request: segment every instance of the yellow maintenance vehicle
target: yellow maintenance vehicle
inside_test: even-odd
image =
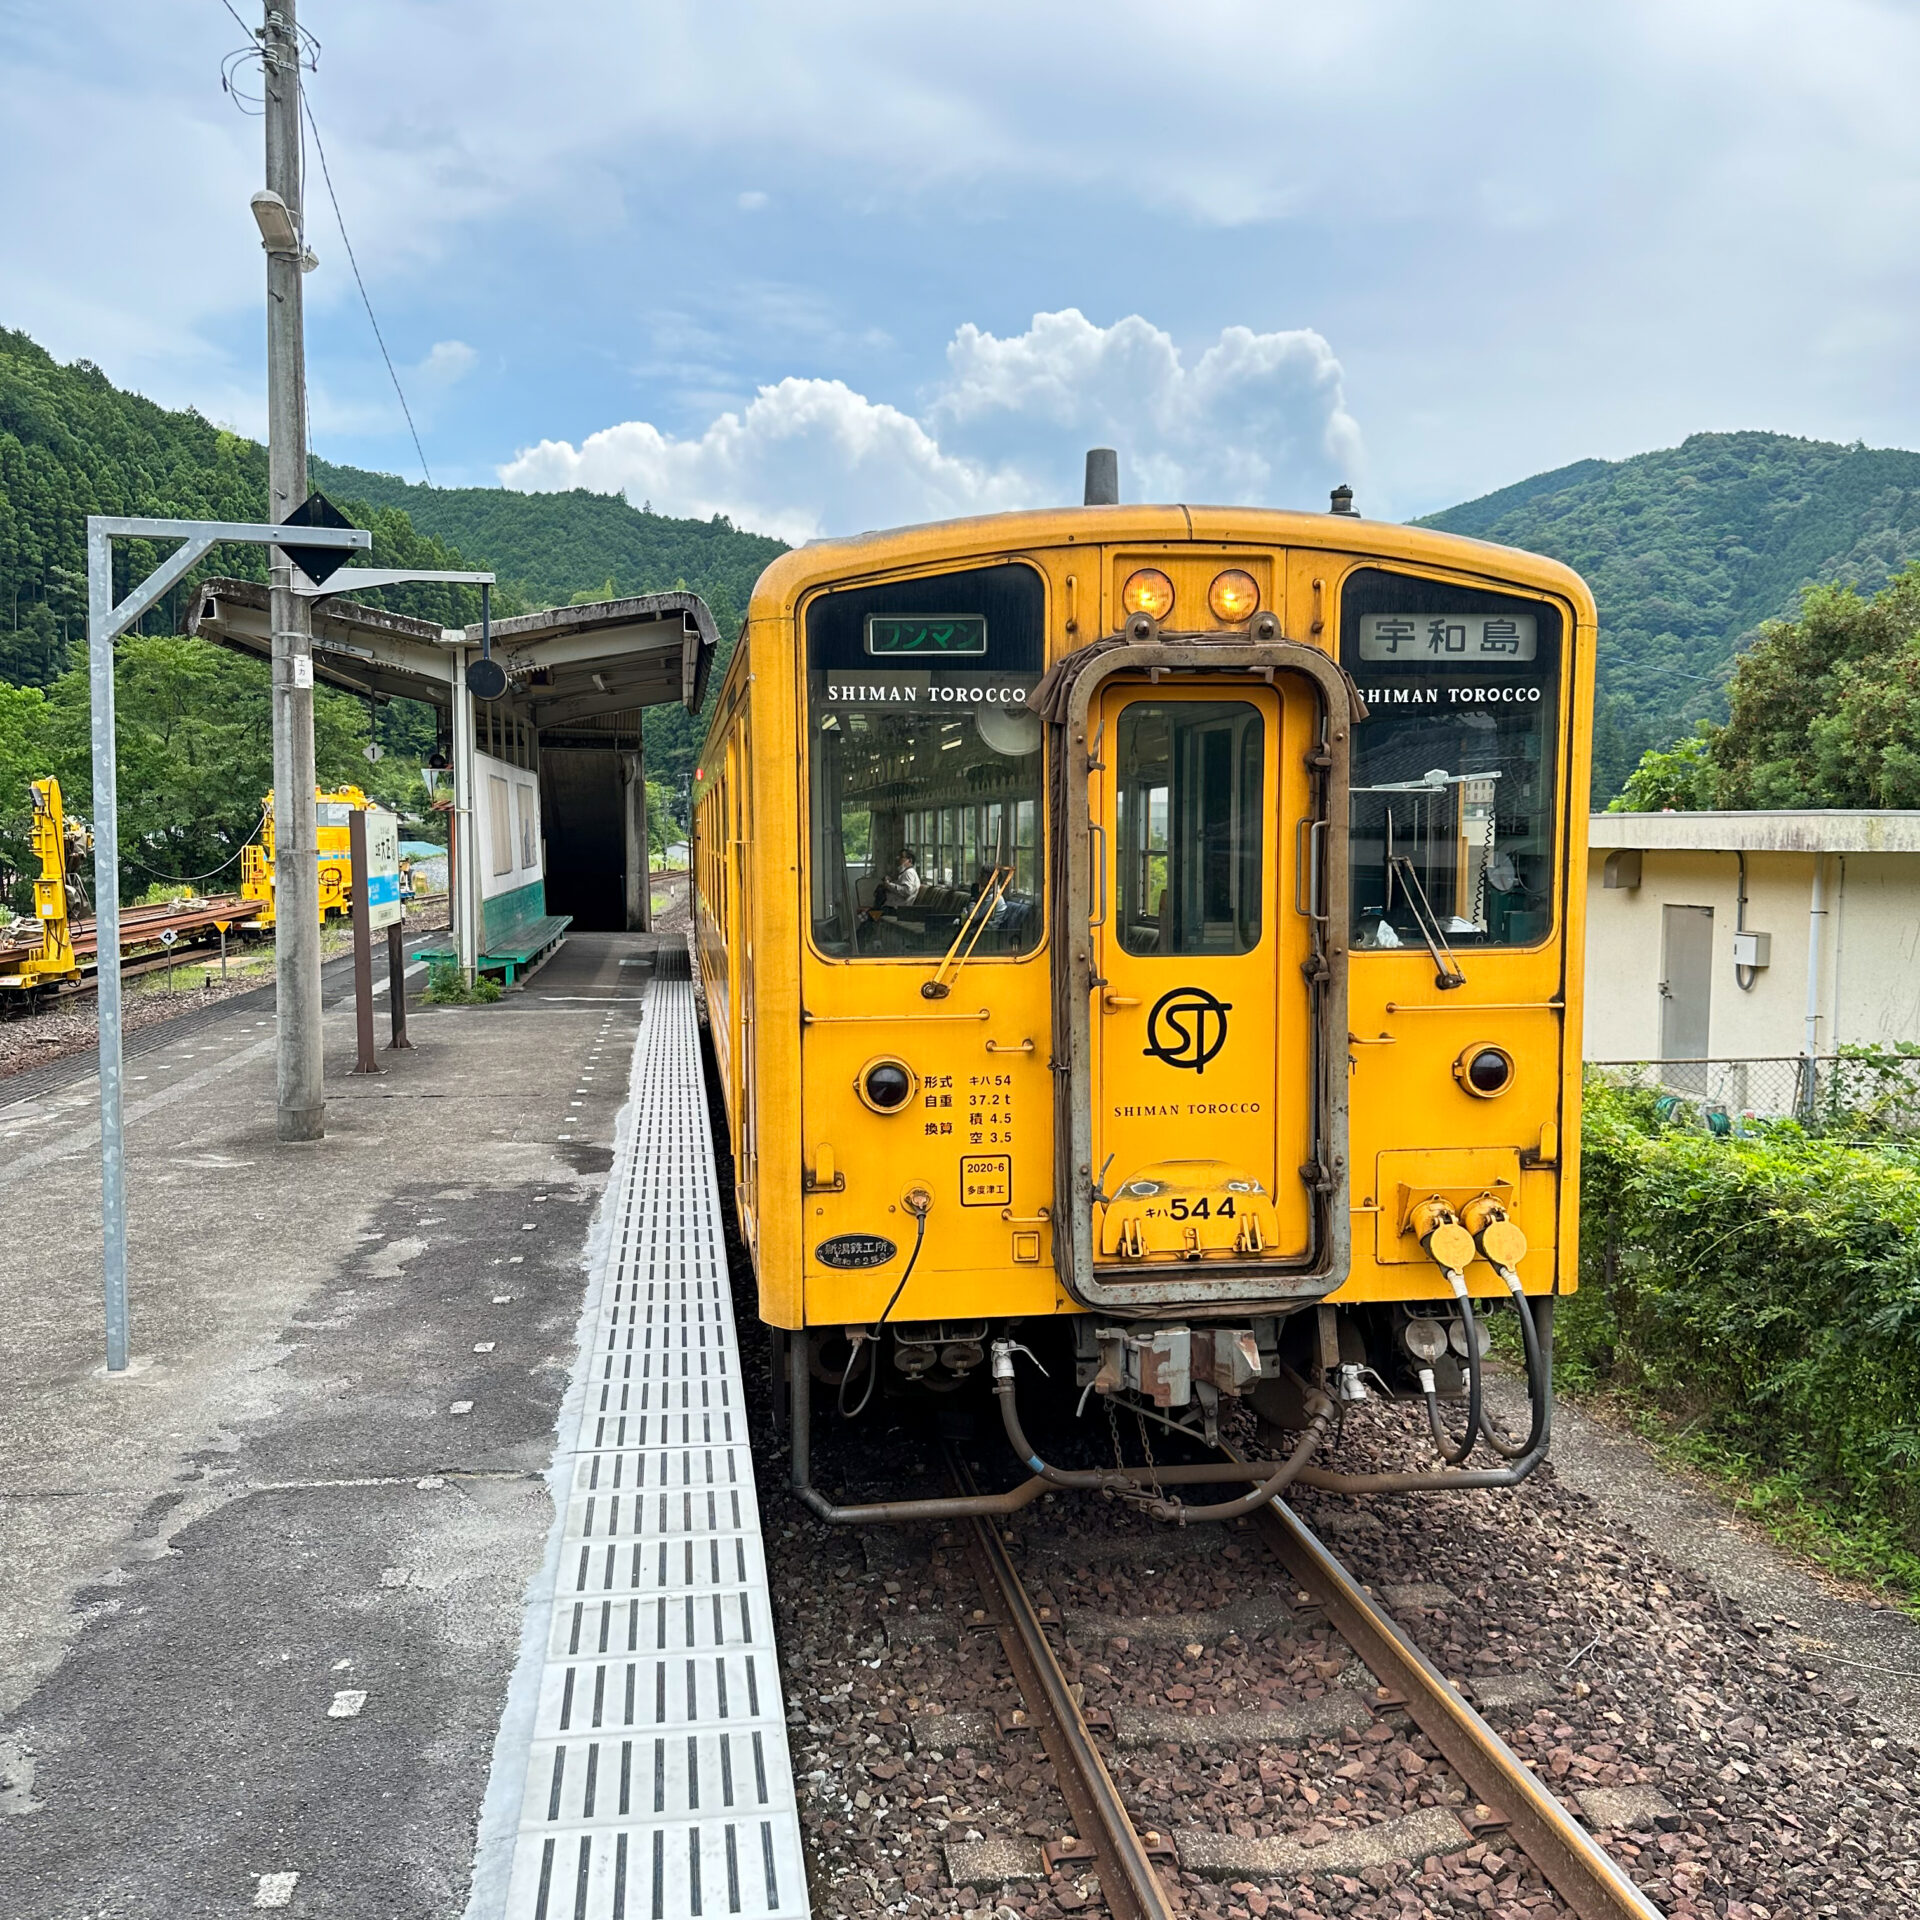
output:
[[[350,840],[350,814],[373,804],[358,786],[346,785],[330,791],[316,791],[319,916],[322,925],[331,916],[349,914],[352,904]],[[274,797],[270,791],[265,797],[261,839],[243,848],[241,896],[264,903],[254,925],[265,929],[275,923],[274,890],[275,836]]]
[[[91,847],[91,836],[83,826],[67,824],[58,780],[51,776],[29,783],[33,811],[32,850],[41,865],[34,884],[38,938],[17,945],[0,943],[0,989],[32,993],[79,980],[82,970],[75,952],[71,905],[66,878],[69,857],[84,858]]]

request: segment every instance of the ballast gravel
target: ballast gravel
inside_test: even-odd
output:
[[[1523,1489],[1357,1501],[1304,1491],[1295,1508],[1550,1786],[1587,1820],[1643,1892],[1673,1920],[1900,1915],[1920,1910],[1920,1751],[1877,1725],[1851,1692],[1807,1667],[1794,1620],[1749,1615],[1672,1566],[1650,1543],[1601,1526],[1589,1501],[1557,1485],[1548,1467]],[[1032,1597],[1062,1625],[1055,1646],[1086,1707],[1114,1721],[1102,1750],[1136,1822],[1203,1857],[1284,1860],[1284,1872],[1177,1871],[1178,1900],[1189,1912],[1233,1916],[1541,1915],[1567,1910],[1500,1829],[1462,1833],[1465,1844],[1413,1858],[1376,1856],[1474,1814],[1473,1797],[1403,1715],[1369,1706],[1374,1681],[1323,1623],[1292,1621],[1228,1631],[1251,1597],[1286,1606],[1290,1582],[1250,1529],[1156,1527],[1107,1502],[1052,1497],[1003,1525]],[[993,1725],[1019,1704],[958,1528],[837,1529],[818,1522],[784,1492],[784,1456],[761,1421],[767,1538],[817,1912],[1046,1916],[1103,1911],[1095,1876],[1073,1862],[1047,1876],[954,1883],[954,1869],[1025,1860],[1071,1828],[1037,1735]],[[852,1435],[820,1417],[819,1477],[845,1499],[936,1488],[932,1434],[879,1409]],[[1421,1432],[1407,1410],[1372,1406],[1349,1422],[1336,1462],[1361,1469],[1416,1457]],[[1350,1700],[1351,1727],[1253,1739],[1248,1729],[1324,1719]],[[1003,1467],[997,1433],[984,1423],[966,1450],[987,1474]]]

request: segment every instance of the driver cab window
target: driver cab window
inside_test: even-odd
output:
[[[1044,597],[1039,577],[1027,566],[1005,565],[822,593],[806,613],[808,680],[809,889],[814,946],[824,956],[849,959],[938,959],[960,945],[975,959],[1033,953],[1042,939],[1042,725],[1027,703],[1041,667]]]
[[[1132,702],[1121,710],[1117,732],[1116,903],[1121,944],[1130,954],[1239,954],[1251,951],[1260,940],[1262,902],[1264,722],[1258,709],[1245,702]]]
[[[1352,936],[1356,951],[1421,947],[1430,928],[1451,947],[1531,945],[1549,935],[1553,917],[1554,805],[1562,632],[1560,611],[1551,603],[1365,568],[1348,577],[1342,596],[1341,656],[1370,712],[1354,733],[1350,794]]]

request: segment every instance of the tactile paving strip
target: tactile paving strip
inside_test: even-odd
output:
[[[571,1487],[505,1911],[508,1920],[682,1920],[682,1916],[808,1916],[808,1902],[713,1164],[691,981],[657,977],[649,986],[630,1089],[635,1125],[617,1177],[616,1213],[577,1433],[561,1436]]]

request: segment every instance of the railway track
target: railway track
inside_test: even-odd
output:
[[[1435,1834],[1451,1820],[1457,1821],[1456,1843],[1505,1834],[1579,1920],[1659,1920],[1659,1913],[1590,1835],[1287,1506],[1276,1500],[1256,1514],[1252,1530],[1293,1583],[1292,1614],[1303,1625],[1317,1616],[1342,1638],[1377,1683],[1363,1710],[1367,1718],[1405,1714],[1474,1798],[1458,1816],[1400,1823],[1411,1853],[1448,1850]],[[1086,1861],[1097,1876],[1105,1907],[1120,1920],[1162,1920],[1185,1910],[1174,1874],[1161,1875],[1155,1859],[1175,1865],[1175,1849],[1160,1832],[1138,1829],[1107,1766],[1077,1687],[1064,1672],[1046,1630],[1063,1624],[1055,1610],[1035,1603],[992,1522],[965,1522],[967,1555],[993,1615],[1030,1724],[1041,1740],[1076,1830],[1042,1849],[1046,1868]],[[948,1472],[962,1491],[973,1486],[957,1453],[948,1449]],[[1251,1848],[1243,1874],[1259,1877]],[[1220,1867],[1222,1859],[1195,1861],[1204,1870]],[[1168,1540],[1169,1553],[1180,1553],[1183,1542]]]

